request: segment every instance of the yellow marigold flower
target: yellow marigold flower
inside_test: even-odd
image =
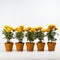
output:
[[[17,28],[13,29],[15,30],[19,29]]]
[[[28,30],[32,29],[30,28],[32,27],[27,27]]]
[[[9,28],[9,26],[7,25],[5,25],[4,28]]]
[[[29,31],[29,29],[27,28],[25,29],[23,30],[25,31]]]
[[[18,27],[22,29],[25,27],[22,25],[20,26]]]
[[[6,32],[11,32],[11,28],[6,28],[6,30],[5,28]]]
[[[48,30],[46,29],[41,29],[42,32],[46,32]]]
[[[18,32],[22,32],[22,29],[18,28],[15,30]]]
[[[11,27],[10,27],[13,31],[15,29]]]
[[[42,28],[43,27],[39,26],[35,28],[37,30],[41,30]]]
[[[35,28],[31,28],[31,31],[34,32],[37,30]]]
[[[38,30],[37,26],[35,29]]]
[[[47,32],[50,32],[51,30],[52,29],[48,29],[47,27]]]
[[[28,31],[32,28],[30,27],[28,27],[24,29],[24,31]]]

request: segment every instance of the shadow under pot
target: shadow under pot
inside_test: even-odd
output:
[[[33,51],[34,49],[34,47],[35,43],[27,42],[26,45],[27,51]]]
[[[55,51],[55,49],[56,43],[54,42],[49,42],[47,43],[48,47],[48,51]]]
[[[5,46],[6,51],[12,51],[13,45],[13,43],[11,42],[7,43],[6,41]]]
[[[45,43],[39,43],[38,41],[37,46],[37,50],[40,51],[44,51]]]
[[[18,42],[14,44],[16,44],[16,50],[19,51],[23,51],[24,43],[22,42]]]

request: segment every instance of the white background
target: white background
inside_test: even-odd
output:
[[[7,40],[2,38],[4,37],[2,34],[3,27],[4,25],[8,25],[14,27],[16,27],[20,25],[24,25],[25,27],[29,26],[33,26],[33,27],[41,25],[44,27],[47,27],[48,24],[56,24],[57,27],[58,25],[58,31],[57,31],[60,35],[60,28],[59,30],[60,26],[60,0],[0,0],[0,50],[2,51],[3,50],[4,52],[4,42]],[[60,52],[60,40],[59,42],[60,38],[59,35],[56,42],[57,42],[56,49],[56,53],[57,51],[59,56]],[[15,43],[17,40],[13,39],[12,41]],[[47,47],[47,45],[45,48],[46,51]],[[15,49],[15,45],[13,48]],[[26,39],[23,40],[26,41]],[[26,48],[25,46],[24,48]]]

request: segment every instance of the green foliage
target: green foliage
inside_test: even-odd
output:
[[[24,37],[24,35],[23,31],[21,32],[16,32],[16,36],[15,36],[17,40],[18,38],[19,42],[22,42]]]
[[[3,35],[4,33],[6,40],[7,38],[7,42],[10,42],[10,39],[14,38],[13,37],[13,32],[6,32],[5,28],[2,33]]]
[[[38,42],[42,42],[44,40],[45,34],[41,31],[36,31],[35,36],[36,34],[36,38],[40,41]]]
[[[27,32],[25,36],[27,37],[27,41],[31,41],[30,42],[34,41],[35,37],[35,33],[30,31],[27,31]]]
[[[58,39],[56,39],[55,36],[57,33],[54,31],[56,30],[52,30],[49,32],[47,32],[46,36],[48,37],[48,41],[52,41],[50,42],[55,41]]]

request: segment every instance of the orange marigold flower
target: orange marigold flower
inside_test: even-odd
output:
[[[22,29],[25,27],[22,25],[20,26],[18,27]]]
[[[18,32],[22,32],[22,29],[18,28],[15,30]]]
[[[55,29],[56,27],[56,26],[52,24],[47,26],[49,27],[47,28],[51,29]]]

